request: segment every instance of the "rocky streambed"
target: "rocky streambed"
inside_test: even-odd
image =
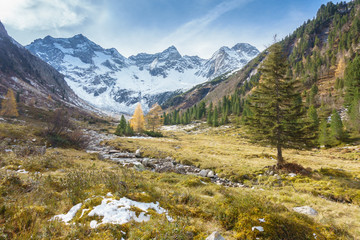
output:
[[[231,187],[246,187],[240,183],[236,183],[226,179],[220,177],[213,171],[209,169],[203,169],[190,165],[186,165],[179,163],[174,159],[170,157],[167,157],[163,159],[147,158],[142,156],[140,148],[135,153],[128,152],[124,152],[102,144],[103,141],[110,140],[116,138],[117,136],[110,134],[105,134],[90,130],[83,131],[88,135],[90,139],[90,143],[87,148],[87,153],[93,153],[98,154],[99,159],[106,160],[110,160],[119,164],[125,167],[131,167],[139,171],[147,170],[156,172],[160,173],[169,172],[173,172],[179,174],[193,175],[197,176],[210,178],[212,182],[221,185]]]

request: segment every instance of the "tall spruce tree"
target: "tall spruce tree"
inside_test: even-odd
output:
[[[251,115],[247,117],[247,125],[250,132],[250,138],[254,141],[275,147],[277,150],[277,165],[281,165],[285,163],[282,153],[284,147],[303,147],[305,139],[304,135],[302,118],[304,114],[301,101],[299,101],[299,93],[296,92],[296,85],[294,81],[290,81],[286,76],[287,68],[287,61],[280,44],[276,43],[270,47],[268,56],[260,68],[262,75],[259,84],[250,97],[250,107]]]
[[[120,122],[117,127],[115,133],[115,135],[121,136],[125,134],[127,125],[127,122],[123,114],[121,117],[121,118]]]
[[[331,116],[330,128],[331,130],[331,137],[332,137],[334,141],[339,141],[343,140],[344,136],[343,126],[341,118],[338,112],[334,109]]]

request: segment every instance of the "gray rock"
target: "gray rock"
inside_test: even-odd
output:
[[[215,175],[213,171],[209,171],[207,175],[207,177],[212,178],[215,176]]]
[[[146,169],[143,164],[139,163],[138,163],[134,165],[134,169],[141,172],[146,170]]]
[[[221,236],[219,232],[215,231],[204,240],[225,240],[225,238]]]
[[[160,164],[157,166],[156,167],[155,171],[158,172],[162,173],[163,172],[173,172],[174,170],[174,164],[171,162],[165,162],[161,164]]]
[[[202,177],[207,177],[207,176],[210,171],[211,170],[204,170],[206,169],[202,170],[199,172],[199,175]]]
[[[139,157],[140,158],[141,157],[141,153],[140,149],[137,149],[135,153],[135,157]]]
[[[186,171],[184,166],[180,164],[176,165],[174,172],[180,174],[186,174]]]
[[[319,213],[316,210],[308,206],[303,206],[301,207],[295,207],[292,209],[296,212],[312,216],[315,216]]]
[[[152,168],[152,169],[156,167],[152,160],[148,158],[144,158],[142,161],[142,163],[145,167]]]

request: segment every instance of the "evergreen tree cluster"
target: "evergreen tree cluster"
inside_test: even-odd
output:
[[[120,136],[132,136],[134,135],[134,131],[130,125],[130,123],[126,121],[125,117],[122,114],[120,122],[117,127],[115,133],[115,135]]]
[[[192,107],[185,110],[181,110],[177,109],[169,113],[164,113],[163,115],[164,125],[173,125],[182,124],[184,125],[189,124],[193,121],[198,120],[202,120],[207,122],[211,126],[215,127],[229,123],[229,115],[239,116],[241,115],[244,103],[244,97],[241,96],[241,91],[237,90],[234,94],[229,96],[224,96],[215,106],[211,101],[207,107],[205,102],[201,102],[198,104],[196,104]]]

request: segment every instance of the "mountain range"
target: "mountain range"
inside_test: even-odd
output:
[[[239,43],[232,47],[222,47],[212,55],[211,59],[203,59],[197,56],[182,56],[173,45],[162,52],[153,54],[141,53],[127,58],[120,54],[115,48],[105,49],[80,34],[70,38],[55,38],[48,36],[42,39],[38,39],[25,47],[31,52],[63,74],[67,83],[78,96],[94,106],[108,112],[132,114],[137,103],[141,102],[145,113],[155,102],[162,104],[170,98],[196,85],[213,79],[219,76],[230,73],[240,69],[260,53],[257,48],[247,43]]]

